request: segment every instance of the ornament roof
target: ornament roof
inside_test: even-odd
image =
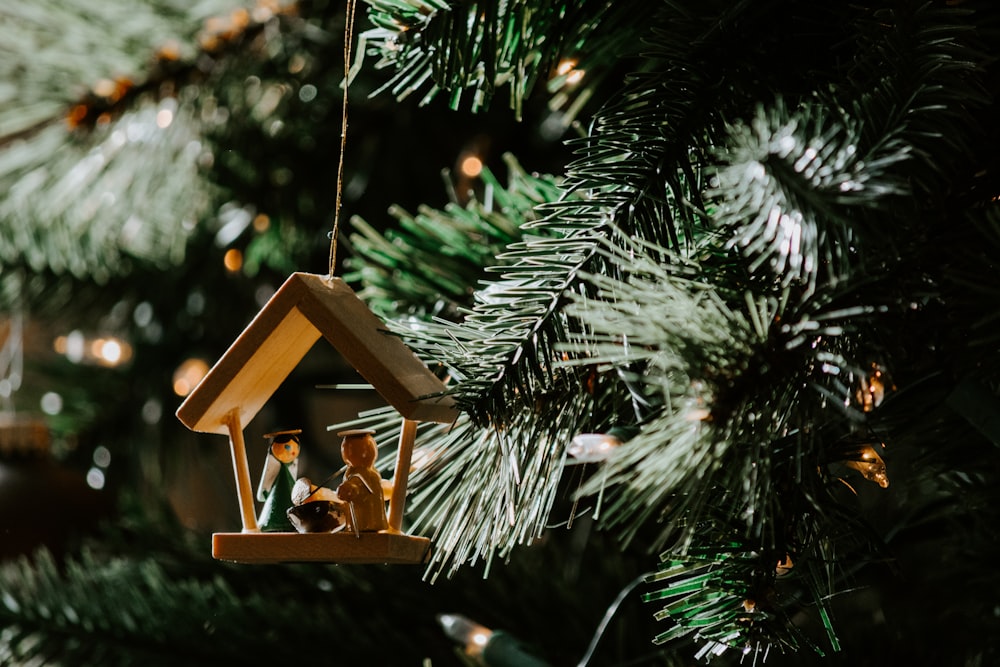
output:
[[[177,410],[178,419],[193,431],[226,434],[232,413],[238,410],[239,424],[249,423],[321,336],[325,338],[376,391],[406,419],[450,423],[458,416],[453,400],[445,395],[446,387],[399,338],[387,333],[383,323],[341,278],[294,272],[271,298]]]

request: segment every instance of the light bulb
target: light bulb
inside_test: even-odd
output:
[[[584,433],[574,437],[567,448],[567,453],[579,461],[587,463],[607,460],[622,443],[620,439],[614,435],[602,433]]]
[[[865,445],[859,451],[856,459],[844,461],[845,465],[859,472],[864,478],[877,484],[883,488],[887,488],[889,484],[887,473],[887,469],[883,459],[871,445]]]
[[[776,576],[780,577],[788,575],[792,570],[794,566],[792,558],[790,554],[786,554],[783,559],[779,560],[776,565]]]
[[[860,378],[858,388],[855,392],[855,399],[861,407],[863,412],[870,412],[881,405],[885,398],[887,391],[891,391],[893,387],[890,379],[885,371],[876,363],[872,363],[869,374],[865,377]]]
[[[447,636],[465,647],[466,654],[473,657],[481,655],[484,648],[492,636],[493,631],[459,614],[439,614],[436,618]]]
[[[231,272],[237,272],[243,267],[243,254],[239,249],[231,248],[225,252],[223,259],[223,263],[226,269]]]
[[[469,178],[475,178],[479,176],[483,169],[483,162],[481,158],[476,155],[468,155],[461,160],[460,165],[460,170],[463,175]]]

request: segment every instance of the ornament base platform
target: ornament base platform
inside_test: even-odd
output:
[[[425,562],[429,552],[430,538],[388,532],[354,533],[342,531],[335,533],[304,533],[282,532],[240,533],[213,533],[213,555],[215,559],[241,563],[262,564],[316,562],[340,564],[419,564]]]

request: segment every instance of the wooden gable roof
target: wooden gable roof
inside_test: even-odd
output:
[[[452,399],[444,394],[446,387],[399,338],[386,332],[383,324],[341,278],[294,272],[285,282],[177,410],[178,419],[193,431],[226,434],[233,411],[238,411],[238,424],[248,424],[322,335],[374,389],[406,419],[450,423],[458,415]]]

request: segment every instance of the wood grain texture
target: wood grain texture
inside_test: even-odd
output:
[[[232,460],[242,523],[244,532],[257,532],[259,529],[256,517],[255,508],[245,444],[241,425],[238,418],[238,411],[234,410],[230,414],[227,426],[229,430]]]
[[[213,535],[213,555],[216,559],[236,562],[265,564],[270,563],[316,562],[346,564],[419,564],[424,562],[429,552],[430,542],[428,538],[388,532],[361,533],[360,537],[351,532],[330,533],[217,533]]]
[[[417,426],[416,422],[405,418],[401,427],[398,443],[397,454],[392,483],[393,490],[389,502],[388,518],[389,530],[397,533],[401,531],[402,521],[406,495],[408,491],[408,481]]]
[[[325,338],[373,387],[385,400],[407,419],[450,423],[458,416],[453,400],[443,395],[446,387],[400,339],[386,332],[383,324],[343,280],[333,277],[294,272],[283,284],[178,409],[177,416],[187,427],[195,431],[228,435],[228,421],[233,410],[237,410],[241,425],[249,423],[321,336]]]

